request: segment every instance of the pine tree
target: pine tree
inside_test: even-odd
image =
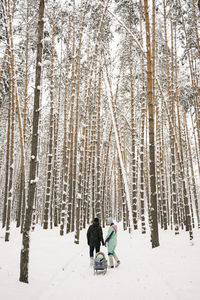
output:
[[[31,148],[30,171],[29,183],[28,194],[28,198],[26,214],[24,227],[22,241],[23,246],[21,251],[20,264],[20,281],[23,282],[28,283],[28,270],[29,258],[30,230],[31,226],[32,218],[33,205],[35,196],[36,188],[36,173],[38,148],[38,127],[39,119],[40,97],[41,71],[42,59],[42,50],[43,46],[42,42],[44,26],[44,0],[40,0],[39,6],[38,29],[37,57],[36,66],[35,82],[34,101],[33,123],[33,127]]]
[[[148,0],[144,0],[145,25],[146,31],[146,37],[147,59],[147,95],[148,99],[149,121],[149,143],[150,165],[150,183],[151,193],[150,197],[151,201],[151,236],[152,248],[159,246],[158,232],[157,211],[156,187],[155,166],[155,157],[154,134],[154,100],[152,96],[153,87],[152,86],[152,59],[151,55],[150,36],[149,20],[148,5]]]

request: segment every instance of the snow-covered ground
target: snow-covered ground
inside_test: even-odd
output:
[[[149,240],[149,234],[145,235],[135,232],[130,236],[128,232],[124,232],[119,224],[118,229],[118,244],[117,253],[121,261],[121,265],[116,269],[109,269],[106,275],[99,274],[94,276],[93,269],[89,266],[88,247],[86,241],[86,231],[81,231],[81,236],[80,245],[73,244],[74,234],[66,235],[60,238],[58,229],[44,231],[40,226],[31,235],[30,261],[29,284],[24,284],[19,282],[19,266],[21,243],[21,235],[13,226],[11,232],[11,240],[7,243],[4,242],[4,230],[0,228],[0,299],[5,300],[92,300],[168,300],[200,300],[200,231],[196,230],[194,233],[194,243],[189,242],[188,233],[182,232],[179,236],[175,236],[173,232],[169,231],[160,231],[160,247],[152,249]],[[102,246],[101,250],[106,252],[106,248]],[[106,235],[107,228],[103,230]]]

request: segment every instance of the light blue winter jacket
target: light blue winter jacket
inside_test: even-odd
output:
[[[108,255],[112,255],[114,254],[117,243],[117,226],[113,224],[109,227],[109,228],[105,241],[107,243],[108,251]]]

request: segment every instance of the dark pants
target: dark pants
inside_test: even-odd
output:
[[[100,251],[100,245],[97,246],[90,246],[90,250],[89,248],[90,253],[90,257],[93,257],[95,255],[93,254],[95,249],[96,253]]]

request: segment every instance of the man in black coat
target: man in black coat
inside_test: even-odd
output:
[[[100,251],[100,244],[105,245],[104,242],[102,229],[99,223],[99,219],[98,218],[94,218],[93,224],[89,226],[87,233],[87,238],[88,244],[90,248],[90,263],[91,267],[93,265],[94,255],[94,251],[95,249],[96,253]]]

